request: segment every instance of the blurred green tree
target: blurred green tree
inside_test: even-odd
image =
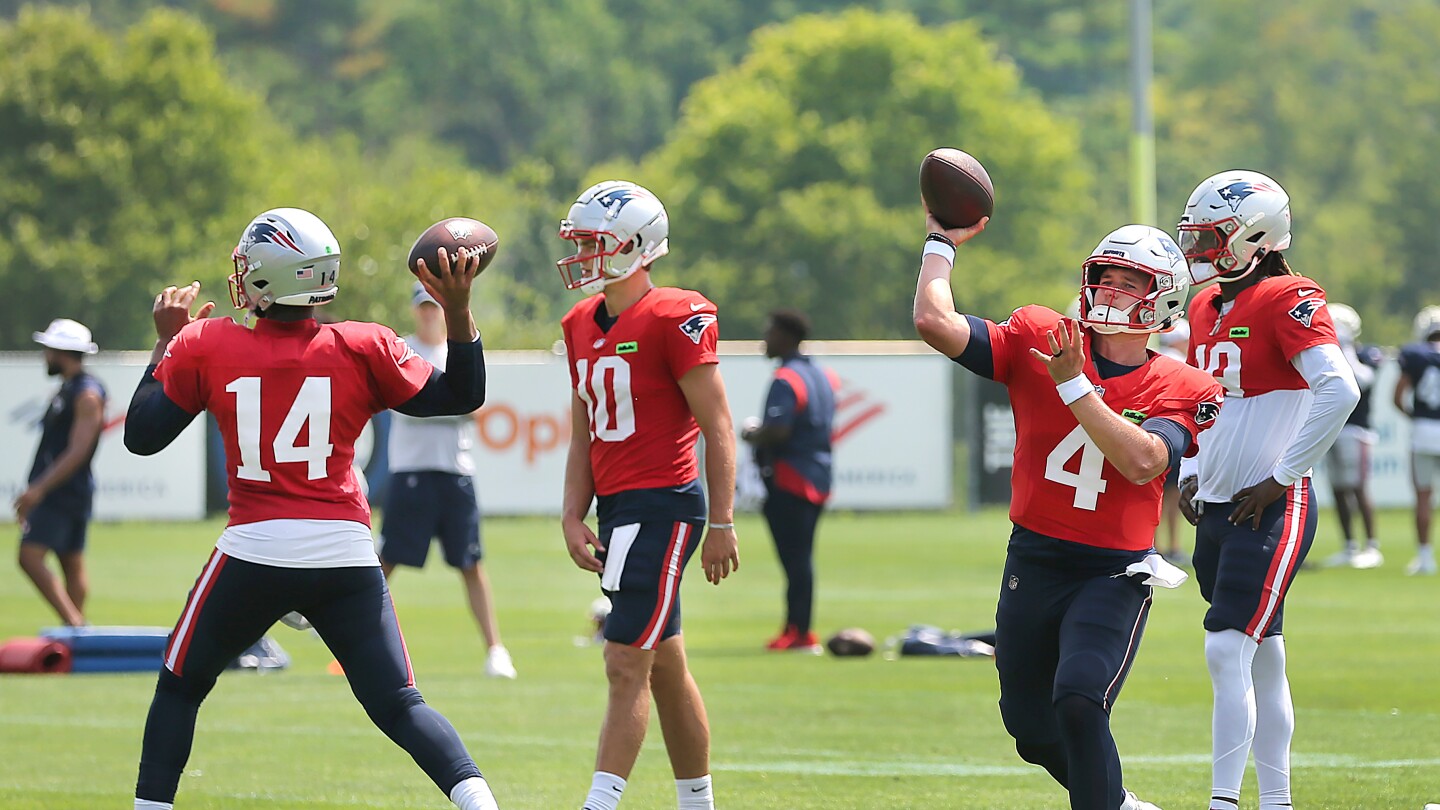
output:
[[[942,144],[969,149],[985,164],[996,187],[996,214],[985,234],[963,249],[956,275],[957,298],[964,310],[997,318],[1023,303],[1040,302],[1063,308],[1075,292],[1080,261],[1098,237],[1095,212],[1085,203],[1089,179],[1078,155],[1074,127],[1051,115],[969,23],[924,28],[910,15],[850,11],[840,15],[804,17],[757,32],[751,52],[739,66],[697,84],[668,143],[645,161],[635,177],[659,193],[671,212],[674,282],[697,288],[723,303],[728,337],[757,337],[768,309],[781,304],[809,310],[819,337],[890,338],[914,336],[909,315],[923,225],[916,174],[925,152]]]
[[[0,348],[31,348],[30,333],[54,317],[72,317],[87,323],[105,348],[142,348],[150,331],[150,302],[161,282],[188,278],[212,250],[220,226],[232,219],[238,191],[277,171],[273,156],[251,137],[258,107],[256,98],[228,85],[215,61],[208,32],[192,20],[169,11],[152,12],[117,42],[78,11],[24,9],[13,23],[0,23],[0,197],[0,281],[9,291],[0,322]]]

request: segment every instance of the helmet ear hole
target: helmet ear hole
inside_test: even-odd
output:
[[[1253,244],[1261,241],[1266,235],[1267,231],[1259,231],[1245,239],[1245,241]]]

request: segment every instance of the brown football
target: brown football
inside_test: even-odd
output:
[[[860,628],[847,628],[839,631],[827,640],[826,645],[831,654],[840,657],[860,657],[867,656],[875,650],[875,639],[867,632]]]
[[[919,180],[923,200],[936,220],[947,229],[969,227],[977,223],[981,218],[991,216],[994,208],[994,189],[987,171],[975,158],[963,151],[952,148],[938,148],[926,155],[920,167]]]
[[[461,217],[452,217],[441,220],[428,228],[417,238],[410,251],[407,264],[411,272],[418,276],[418,261],[423,258],[427,267],[432,273],[438,271],[438,251],[443,246],[451,258],[452,267],[461,250],[480,250],[481,254],[479,271],[483,272],[494,259],[498,245],[498,236],[492,228],[477,220]]]

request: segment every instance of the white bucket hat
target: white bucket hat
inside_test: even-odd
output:
[[[46,347],[63,351],[75,351],[94,355],[98,350],[97,344],[92,341],[91,331],[83,325],[73,320],[61,318],[52,321],[45,332],[36,332],[32,334],[34,341]]]

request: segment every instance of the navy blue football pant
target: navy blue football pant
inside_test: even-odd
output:
[[[803,634],[811,631],[812,621],[814,581],[813,553],[816,530],[823,506],[770,486],[763,509],[781,564],[787,579],[787,625],[793,625]]]
[[[452,725],[438,712],[427,706],[414,686],[413,674],[384,577],[379,567],[323,568],[281,568],[256,564],[230,557],[216,550],[200,575],[169,641],[144,732],[136,798],[173,803],[181,774],[190,754],[199,707],[226,666],[290,611],[304,614],[343,667],[351,689],[377,727],[404,749],[447,796],[457,783],[481,774]],[[280,726],[286,720],[274,707],[256,709],[257,728],[269,720]]]
[[[1120,760],[1109,726],[1109,713],[1123,685],[1141,641],[1151,600],[1151,587],[1120,573],[1145,553],[1100,549],[1050,538],[1016,527],[1010,542],[997,611],[996,662],[1001,689],[1000,708],[1005,726],[1023,760],[1043,766],[1069,792],[1071,810],[1116,810],[1125,797]]]
[[[1289,587],[1309,551],[1316,532],[1317,512],[1311,479],[1304,478],[1287,488],[1282,496],[1263,510],[1258,530],[1248,522],[1235,526],[1227,520],[1236,507],[1235,503],[1206,503],[1198,524],[1193,562],[1200,593],[1210,605],[1203,622],[1206,631],[1240,630],[1258,642],[1269,636],[1280,635],[1283,629],[1284,601]]]

